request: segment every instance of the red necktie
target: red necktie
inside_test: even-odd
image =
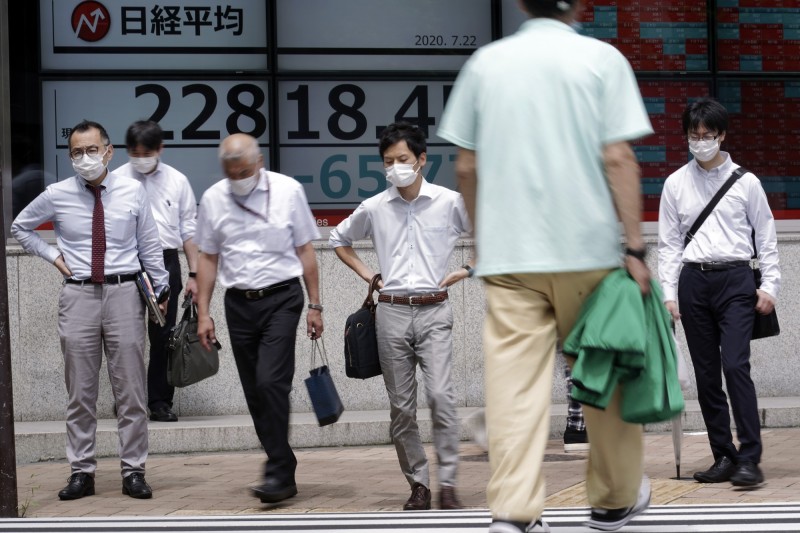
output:
[[[91,273],[91,281],[95,283],[104,283],[104,262],[106,247],[104,220],[104,211],[101,199],[102,186],[95,187],[89,186],[87,187],[94,193],[95,199],[92,222],[92,250]]]

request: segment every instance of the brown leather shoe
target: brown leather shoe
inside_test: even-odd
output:
[[[441,486],[440,491],[440,509],[445,510],[451,510],[462,509],[463,507],[456,494],[455,488],[451,486]]]
[[[427,510],[431,510],[431,493],[429,489],[420,483],[416,482],[412,487],[412,494],[403,507],[403,511]]]

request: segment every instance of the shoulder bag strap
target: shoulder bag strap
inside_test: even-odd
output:
[[[748,171],[742,167],[740,167],[733,171],[729,178],[705,207],[696,220],[688,232],[684,240],[684,247],[685,249],[694,237],[701,226],[722,198],[738,179]]]

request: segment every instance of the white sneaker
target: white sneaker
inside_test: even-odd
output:
[[[637,500],[633,507],[609,510],[610,509],[592,508],[590,519],[583,524],[588,527],[604,531],[616,531],[624,526],[634,518],[644,512],[649,507],[651,496],[651,490],[649,478],[644,476],[641,483]]]
[[[527,525],[521,522],[515,522],[496,520],[492,522],[489,529],[489,533],[550,533],[550,529],[547,523],[540,519]]]

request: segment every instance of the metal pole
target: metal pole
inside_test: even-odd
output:
[[[6,250],[4,197],[12,192],[2,184],[10,182],[10,131],[9,123],[10,117],[8,35],[8,0],[0,0],[0,129],[0,196],[0,220],[3,251],[0,255],[0,518],[16,518],[18,514],[18,504],[15,447],[10,338]]]

